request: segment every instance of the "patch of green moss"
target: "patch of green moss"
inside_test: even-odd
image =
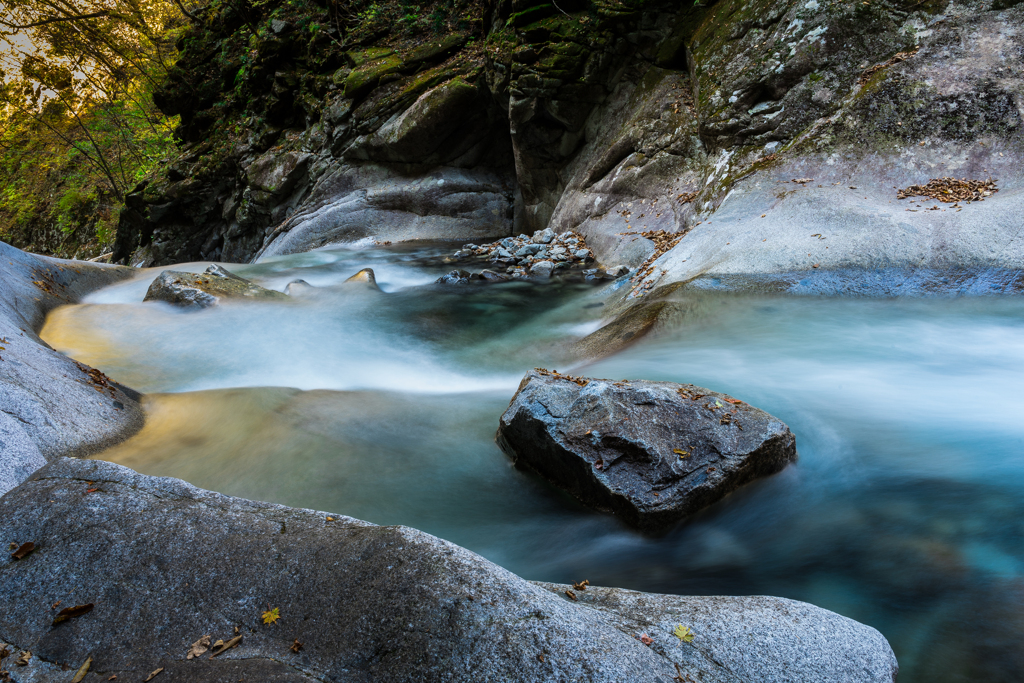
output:
[[[405,62],[398,56],[393,54],[383,58],[364,63],[361,67],[353,70],[346,79],[344,85],[344,93],[346,97],[355,99],[364,95],[377,86],[382,77],[398,72],[403,66]]]
[[[389,48],[371,48],[361,51],[349,51],[344,54],[353,68],[358,68],[370,62],[382,59],[392,55],[396,52]]]

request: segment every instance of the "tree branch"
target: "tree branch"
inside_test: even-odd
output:
[[[103,17],[109,15],[109,12],[104,10],[92,13],[65,17],[55,17],[22,25],[11,24],[5,21],[3,23],[16,30],[21,30],[58,22],[73,21]]]

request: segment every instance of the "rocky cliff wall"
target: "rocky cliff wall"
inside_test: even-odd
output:
[[[200,259],[243,261],[369,237],[382,241],[424,238],[472,240],[549,227],[580,230],[601,259],[640,266],[633,294],[693,277],[857,267],[1013,267],[1020,263],[1019,210],[1024,9],[1001,0],[830,2],[815,0],[728,0],[694,5],[638,1],[538,5],[517,1],[465,6],[472,21],[447,32],[403,38],[300,28],[303,19],[274,10],[256,27],[209,12],[158,101],[167,112],[182,114],[183,155],[132,196],[119,228],[117,258],[157,264]],[[917,210],[917,202],[897,199],[897,189],[947,176],[997,179],[1000,192],[980,203]],[[657,244],[650,232],[663,230],[672,237]],[[247,37],[241,58],[231,46]]]

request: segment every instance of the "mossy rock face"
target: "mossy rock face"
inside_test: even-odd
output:
[[[378,85],[382,77],[396,73],[404,66],[404,61],[398,56],[393,54],[385,57],[366,62],[361,66],[353,70],[345,80],[344,87],[345,96],[351,98],[360,98]]]
[[[429,40],[424,44],[409,51],[404,54],[404,61],[409,65],[416,65],[422,62],[436,61],[448,57],[464,45],[469,36],[465,34],[453,34],[442,38]]]
[[[791,139],[813,121],[835,112],[866,66],[884,62],[898,52],[913,48],[915,37],[900,18],[887,7],[862,4],[831,4],[782,0],[729,0],[716,4],[704,15],[689,41],[701,124],[701,138],[718,148]],[[666,48],[661,60],[671,59]]]
[[[358,68],[363,66],[370,62],[382,59],[394,54],[394,50],[387,48],[372,48],[362,51],[352,51],[345,53],[348,61],[352,68]]]

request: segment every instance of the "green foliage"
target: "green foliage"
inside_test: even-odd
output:
[[[55,3],[44,0],[15,0],[5,3],[0,28],[0,238],[21,247],[62,256],[94,255],[112,240],[123,197],[171,151],[173,122],[160,113],[152,103],[152,92],[175,59],[174,43],[183,29],[183,8],[194,0],[79,0],[75,3]]]

